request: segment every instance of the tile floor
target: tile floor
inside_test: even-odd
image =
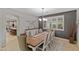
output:
[[[47,48],[47,51],[75,51],[79,51],[79,46],[78,48],[76,44],[70,44],[68,40],[69,39],[66,39],[55,37],[56,45],[55,50],[54,50],[51,45],[51,48]],[[6,33],[6,47],[0,49],[2,51],[21,51],[19,47],[18,40],[16,36],[13,36],[8,33]]]
[[[53,50],[52,45],[50,50],[49,48],[48,51],[75,51],[79,51],[79,46],[78,48],[76,44],[70,44],[68,39],[58,38],[60,37],[55,37],[56,44],[55,42],[56,45],[55,50]]]
[[[20,51],[20,49],[18,43],[17,36],[11,35],[7,32],[6,33],[6,46],[5,47],[0,49],[0,50],[5,51]]]

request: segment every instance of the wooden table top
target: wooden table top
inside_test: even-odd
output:
[[[27,44],[31,45],[35,47],[36,46],[43,41],[45,40],[42,38],[46,38],[44,37],[49,33],[47,32],[43,32],[41,33],[40,33],[32,37],[28,37],[26,40]]]

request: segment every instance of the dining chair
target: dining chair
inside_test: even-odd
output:
[[[26,35],[29,36],[29,31],[26,31]]]
[[[44,43],[37,48],[38,50],[45,51],[48,46],[49,42],[50,44],[50,40],[51,30],[50,33],[49,31],[47,35],[43,35],[45,36],[42,38],[44,41]]]
[[[51,48],[52,47],[54,51],[56,47],[56,44],[55,35],[55,31],[52,31],[51,36],[49,47]]]
[[[51,34],[51,40],[54,40],[55,35],[55,31],[52,31]]]
[[[39,33],[43,32],[42,29],[39,29],[38,31]]]

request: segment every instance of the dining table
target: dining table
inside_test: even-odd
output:
[[[38,33],[38,34],[33,36],[27,37],[26,41],[27,43],[27,44],[36,49],[37,47],[43,43],[44,43],[44,37],[49,33],[46,31],[44,32]]]

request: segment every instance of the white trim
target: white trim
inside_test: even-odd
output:
[[[36,48],[45,42],[43,41],[41,42],[37,45],[34,47],[32,45],[28,45],[29,48],[32,48],[33,51],[36,51]]]

